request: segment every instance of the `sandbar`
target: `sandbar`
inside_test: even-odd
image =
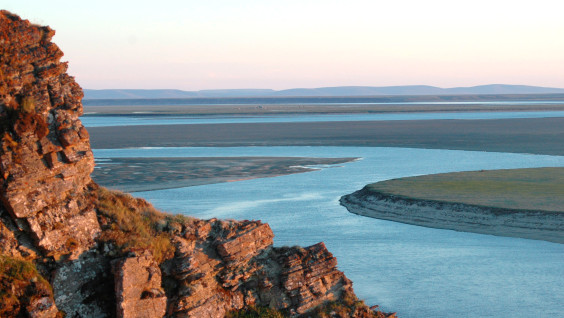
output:
[[[113,189],[129,192],[148,191],[184,187],[225,182],[230,182],[308,172],[318,170],[318,166],[332,166],[352,161],[358,158],[314,158],[292,157],[186,157],[176,158],[99,158],[95,169],[92,175],[93,180],[103,186]]]
[[[564,155],[564,117],[545,118],[496,119],[488,120],[425,120],[323,122],[287,123],[259,123],[131,126],[115,127],[95,127],[89,128],[91,144],[94,149],[145,147],[208,147],[245,146],[346,146],[401,147],[520,153],[555,155]]]

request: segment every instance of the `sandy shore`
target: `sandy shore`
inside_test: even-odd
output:
[[[282,123],[214,124],[184,125],[163,125],[89,128],[92,147],[96,149],[137,147],[244,146],[355,146],[402,147],[524,153],[556,155],[564,155],[564,118],[532,118],[528,119],[462,120],[429,120],[338,122]]]
[[[542,240],[564,244],[564,213],[557,212],[526,210],[516,210],[428,200],[414,199],[384,194],[365,188],[354,193],[342,197],[340,202],[352,213],[370,217],[426,227],[511,237]]]

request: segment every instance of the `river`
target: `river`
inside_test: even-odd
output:
[[[134,195],[146,198],[162,210],[204,218],[260,219],[270,224],[276,236],[274,245],[310,245],[323,240],[338,260],[340,269],[353,281],[356,294],[370,305],[377,304],[385,311],[397,311],[400,317],[564,317],[564,245],[548,242],[433,229],[368,218],[349,213],[338,202],[339,197],[361,188],[367,183],[394,178],[434,173],[471,170],[552,166],[564,166],[564,157],[520,154],[401,148],[347,147],[205,147],[201,148],[159,148],[94,150],[96,158],[126,157],[257,156],[360,157],[358,161],[335,166],[321,167],[320,171],[269,178],[156,191],[139,192]]]

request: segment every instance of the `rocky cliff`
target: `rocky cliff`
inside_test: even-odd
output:
[[[384,317],[388,315],[370,309],[354,296],[351,282],[337,268],[337,261],[322,243],[307,247],[273,247],[273,234],[269,226],[258,221],[201,220],[159,213],[146,201],[100,188],[89,179],[94,165],[88,133],[78,118],[82,113],[82,89],[66,72],[67,64],[59,62],[64,53],[50,41],[55,32],[49,28],[34,25],[6,11],[0,11],[0,198],[0,317],[221,317],[228,315],[235,317],[249,311],[269,310],[271,315],[337,317]]]

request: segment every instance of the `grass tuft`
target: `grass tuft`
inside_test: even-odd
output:
[[[147,250],[151,252],[158,264],[173,257],[175,249],[171,241],[172,233],[182,228],[182,224],[189,222],[191,218],[171,215],[158,211],[144,200],[134,198],[130,195],[117,191],[113,191],[100,187],[97,191],[97,208],[103,231],[99,238],[100,242],[113,244],[119,254]]]
[[[0,254],[0,317],[11,317],[22,316],[26,306],[33,302],[35,299],[47,296],[52,296],[52,289],[50,285],[38,272],[34,264],[30,261],[25,261]]]

